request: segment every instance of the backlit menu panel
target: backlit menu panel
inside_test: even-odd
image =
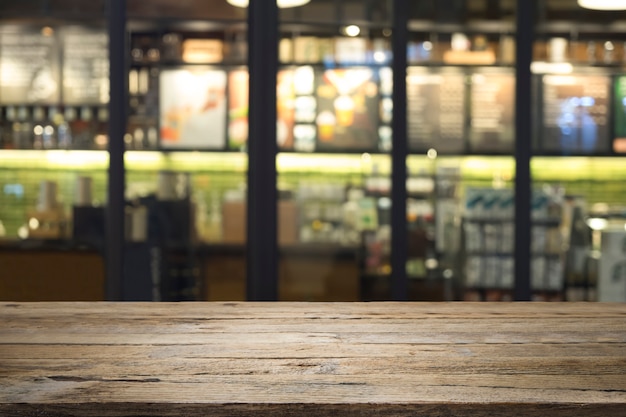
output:
[[[364,67],[326,70],[317,74],[316,90],[317,112],[315,119],[317,130],[317,139],[316,150],[360,150],[369,151],[377,148],[378,142],[379,101],[378,86],[374,77],[375,73],[372,69]],[[296,119],[297,121],[300,107],[298,101],[302,97],[296,97]],[[313,100],[301,107],[308,110],[312,108]]]
[[[609,77],[601,75],[546,75],[543,79],[543,115],[542,144],[543,150],[559,152],[565,154],[588,154],[606,152],[608,148],[607,111],[609,92]]]
[[[59,68],[56,38],[52,29],[46,28],[39,30],[24,28],[0,32],[0,100],[4,103],[16,104],[21,103],[56,103],[60,100],[59,87]]]
[[[63,94],[64,102],[68,104],[106,104],[109,99],[109,71],[108,48],[108,36],[102,31],[94,31],[79,29],[66,30],[62,35],[63,49]]]
[[[466,108],[465,101],[465,89],[464,74],[457,72],[437,72],[423,68],[412,67],[408,69],[407,86],[407,102],[409,149],[413,151],[424,151],[434,147],[440,153],[462,152],[464,148],[464,132]]]
[[[195,68],[166,69],[160,73],[160,119],[161,147],[166,148],[199,149],[221,149],[225,147],[227,114],[226,99],[226,94],[227,75],[225,71],[206,68],[193,67]]]
[[[469,140],[471,152],[512,152],[514,141],[515,79],[513,73],[506,73],[483,71],[472,75],[471,80],[471,100]]]

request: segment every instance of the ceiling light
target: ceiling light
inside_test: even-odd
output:
[[[310,2],[310,0],[277,0],[277,6],[280,8],[285,8],[296,7],[304,5]],[[230,4],[234,6],[243,8],[248,7],[249,0],[225,0]]]
[[[355,25],[348,25],[350,26],[346,26],[343,31],[347,36],[354,37],[358,36],[360,33],[361,32],[359,26]]]
[[[579,6],[589,9],[598,10],[626,10],[626,0],[578,0]]]

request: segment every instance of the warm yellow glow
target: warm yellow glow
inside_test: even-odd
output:
[[[28,223],[30,228],[30,229],[35,230],[39,228],[40,224],[39,220],[33,217],[34,218],[30,218]]]
[[[626,10],[626,0],[578,0],[579,6],[589,9],[598,10]]]
[[[352,37],[354,37],[358,36],[361,32],[359,26],[355,25],[349,25],[344,28],[344,31],[345,35]]]
[[[572,64],[565,62],[552,62],[536,61],[531,63],[531,72],[538,74],[569,74],[573,72],[573,68]]]
[[[304,5],[310,2],[310,0],[277,0],[277,5],[279,8],[283,8],[296,7]],[[241,7],[243,8],[248,7],[249,0],[225,0],[230,4],[236,7]]]
[[[132,165],[133,168],[141,167],[152,168],[157,167],[163,163],[164,155],[163,153],[152,151],[126,151],[124,157],[126,164]]]
[[[44,26],[41,30],[41,34],[46,37],[48,37],[53,36],[54,32],[54,30],[52,27],[48,26]]]
[[[390,174],[391,160],[388,155],[379,155],[365,154],[369,156],[350,154],[340,154],[336,155],[326,154],[306,154],[282,153],[277,156],[277,168],[279,172],[293,172],[312,171],[328,173],[360,173],[364,171],[369,171],[375,164],[380,174]]]
[[[96,166],[100,166],[105,167],[108,163],[108,153],[103,151],[77,151],[55,150],[45,151],[45,159],[49,165],[76,168],[90,168]]]
[[[108,143],[108,136],[103,134],[99,134],[95,136],[94,141],[97,145],[101,147],[105,147]]]
[[[245,172],[247,169],[247,154],[236,152],[231,153],[187,152],[176,152],[164,153],[156,151],[127,151],[125,154],[125,160],[126,168],[130,170],[148,170],[148,171],[165,169],[169,170],[190,172],[199,171],[214,171]]]
[[[587,225],[593,230],[594,230],[598,231],[606,229],[608,225],[608,221],[607,219],[599,218],[589,218],[587,221]]]

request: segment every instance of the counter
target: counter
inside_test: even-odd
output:
[[[0,309],[0,413],[4,417],[125,416],[391,416],[622,416],[626,407],[626,304],[545,303],[273,303],[2,303]]]

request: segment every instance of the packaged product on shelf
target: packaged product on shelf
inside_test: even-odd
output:
[[[376,230],[378,226],[378,219],[376,199],[369,197],[363,197],[358,202],[357,229],[361,231],[372,230]]]
[[[33,135],[33,127],[27,106],[21,106],[17,108],[17,116],[16,116],[18,123],[13,123],[13,135],[16,140],[17,144],[16,148],[21,149],[29,149],[33,148],[40,149],[43,147],[43,139],[41,139],[40,146],[38,148],[34,146]],[[42,126],[40,135],[44,134]]]
[[[125,237],[127,241],[134,242],[143,242],[147,240],[148,228],[148,211],[146,206],[138,205],[140,206],[127,206],[125,209]]]
[[[598,301],[605,302],[626,302],[626,233],[623,229],[619,230],[612,229],[603,231],[601,235],[601,257],[599,265],[598,294]]]
[[[502,228],[500,223],[485,223],[482,227],[482,231],[484,242],[484,250],[488,252],[493,253],[500,252],[502,249]]]
[[[477,188],[470,187],[466,189],[465,204],[465,211],[464,215],[469,219],[480,218],[484,214],[483,208],[484,194],[484,190]]]
[[[39,239],[58,239],[66,236],[68,223],[64,209],[58,200],[58,185],[56,181],[40,181],[39,192],[36,207],[27,211],[27,231],[24,237]]]
[[[185,39],[182,44],[182,57],[184,62],[191,63],[215,63],[223,61],[223,41],[216,39]]]
[[[478,252],[483,250],[484,246],[484,238],[482,225],[479,223],[468,221],[464,222],[465,246],[466,251],[471,252]]]
[[[175,33],[168,33],[163,35],[162,42],[162,56],[163,60],[168,61],[176,61],[181,59],[182,55],[182,35]]]
[[[286,38],[282,38],[279,42],[278,54],[279,56],[279,62],[284,63],[289,63],[294,61],[294,50],[293,43],[292,39]]]
[[[546,226],[542,225],[534,225],[531,229],[531,251],[534,253],[539,253],[543,254],[543,253],[547,252],[547,230]]]
[[[500,219],[507,220],[511,221],[514,217],[515,198],[513,190],[508,189],[504,189],[499,191],[500,192],[499,205],[496,207],[494,207],[494,216]]]
[[[512,253],[514,249],[514,241],[515,237],[514,228],[514,223],[512,220],[502,221],[501,228],[501,248],[500,250],[504,253]]]
[[[478,45],[470,51],[472,44],[467,36],[462,33],[453,33],[451,41],[450,49],[444,52],[443,59],[446,64],[452,64],[493,65],[496,61],[496,59],[494,51],[487,48],[486,39],[482,36],[476,36],[474,40],[478,40]]]
[[[568,56],[568,39],[560,37],[550,38],[548,45],[548,50],[549,58],[550,62],[560,63],[561,62],[567,62],[569,57]]]
[[[484,275],[482,279],[481,285],[487,288],[495,288],[499,287],[500,275],[500,262],[498,257],[494,256],[484,256],[483,259],[483,271]]]
[[[501,263],[500,268],[500,284],[502,288],[509,289],[513,288],[514,284],[514,258],[511,256],[503,256],[500,261]]]
[[[546,290],[547,284],[547,264],[545,256],[540,255],[538,256],[533,256],[531,262],[531,288],[534,290]]]
[[[89,207],[93,205],[93,181],[92,177],[88,176],[78,176],[75,185],[74,206]]]
[[[499,214],[500,202],[500,198],[501,190],[489,189],[484,189],[483,192],[482,207],[482,211],[481,215],[487,219],[497,219]]]
[[[484,268],[483,267],[483,256],[468,256],[466,261],[465,268],[465,286],[469,288],[478,288],[482,285],[483,281]]]
[[[499,60],[502,64],[513,64],[515,61],[515,38],[512,36],[502,36],[500,39]]]
[[[548,216],[550,200],[546,194],[542,192],[535,191],[532,195],[531,206],[531,215],[532,219],[537,220],[544,220],[548,219]]]
[[[546,285],[548,290],[555,291],[562,291],[564,284],[564,280],[563,261],[558,257],[552,257],[548,259],[547,272],[547,276]]]

